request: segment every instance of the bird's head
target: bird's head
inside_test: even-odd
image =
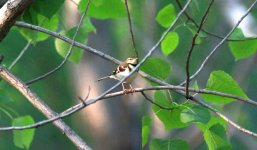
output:
[[[129,64],[136,65],[138,64],[138,58],[134,58],[131,57],[127,58],[125,62]]]

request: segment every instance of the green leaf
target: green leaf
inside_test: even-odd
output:
[[[207,124],[210,119],[210,114],[208,110],[201,106],[197,105],[193,106],[193,107],[189,109],[185,109],[181,112],[180,117],[181,117],[181,121],[185,123],[197,122],[201,122]]]
[[[144,64],[140,67],[141,70],[159,79],[163,80],[167,78],[172,68],[171,67],[169,64],[160,58],[150,58],[146,60]]]
[[[150,116],[143,116],[142,121],[142,149],[145,145],[145,143],[146,145],[151,131],[151,120]]]
[[[35,131],[34,127],[33,129],[20,130],[20,131],[17,130],[13,131],[13,135],[14,135],[13,139],[16,146],[23,149],[29,149],[31,143],[33,139]],[[15,126],[21,126],[30,125],[34,123],[34,121],[32,117],[30,116],[21,116],[23,117],[15,118],[13,121],[12,125]]]
[[[174,4],[168,4],[168,5],[161,9],[158,13],[157,18],[156,16],[156,21],[162,26],[166,28],[168,28],[174,20],[176,17],[176,11],[173,5]]]
[[[232,37],[234,39],[246,39],[243,41],[231,41],[229,42],[229,46],[230,50],[237,61],[238,60],[243,59],[248,57],[251,56],[256,53],[257,49],[257,40],[247,40],[244,35],[241,29],[237,28],[230,37]]]
[[[80,29],[83,29],[83,32],[90,33],[88,32],[92,32],[96,33],[96,29],[88,17],[86,17],[85,19],[84,17],[83,23],[84,24],[82,24]]]
[[[157,139],[153,139],[150,144],[150,150],[189,150],[189,146],[187,142],[182,140],[169,140]]]
[[[202,42],[202,38],[207,38],[208,37],[206,33],[201,31],[198,33],[198,35],[195,41],[195,44],[201,44]],[[188,30],[192,33],[192,35],[193,37],[196,33],[197,35],[197,30],[198,28],[192,23],[188,23],[186,26]]]
[[[182,128],[188,125],[188,124],[181,121],[180,117],[181,111],[185,108],[181,106],[177,106],[170,101],[169,102],[163,92],[159,91],[156,91],[154,95],[155,102],[162,106],[169,108],[172,108],[176,106],[177,107],[171,110],[162,109],[159,107],[153,104],[152,107],[152,108],[154,112],[157,116],[162,122],[167,130],[173,129],[176,128]]]
[[[229,94],[231,94],[245,98],[247,98],[246,94],[244,92],[240,87],[236,81],[229,75],[223,71],[213,71],[210,76],[207,83],[206,90],[210,90],[217,91]],[[206,102],[213,102],[221,104],[225,104],[234,101],[233,99],[220,96],[213,95],[209,94],[201,94],[201,95]]]
[[[231,145],[228,140],[227,137],[225,128],[221,125],[220,124],[216,124],[212,126],[209,129],[205,130],[204,134],[204,138],[208,146],[209,150],[228,150],[232,148]]]
[[[44,28],[48,29],[52,31],[56,31],[58,27],[59,20],[59,16],[57,15],[55,15],[49,19],[41,15],[36,13],[31,8],[30,10],[23,14],[22,19],[26,22],[30,23],[34,25],[38,25]],[[49,34],[41,33],[43,32],[34,31],[30,29],[23,28],[19,28],[19,30],[24,37],[28,40],[32,40],[33,42],[33,43],[45,40],[46,39],[51,36]]]
[[[227,129],[227,122],[223,119],[217,116],[211,116],[211,117],[208,123],[206,124],[201,122],[197,123],[198,128],[203,132],[206,132],[204,131],[210,128],[210,127],[216,124],[218,124],[222,125],[224,129]]]
[[[229,38],[238,39],[244,39],[245,37],[241,29],[240,28],[236,28],[233,32],[229,37]]]
[[[70,44],[63,41],[59,39],[55,39],[55,46],[58,53],[59,54],[63,57],[65,57],[68,52],[68,51],[70,48]],[[79,63],[80,60],[82,56],[84,51],[83,50],[73,46],[72,52],[68,60],[74,63]],[[77,35],[76,40],[76,41],[80,42],[84,42],[84,44],[87,40],[87,32],[85,28],[81,28]],[[59,33],[61,34],[68,37],[72,38],[75,32],[77,27],[75,27],[66,32],[62,31]]]
[[[167,56],[173,52],[177,47],[179,43],[179,35],[175,32],[169,32],[163,41],[162,40],[161,47],[162,51],[165,56]]]
[[[127,16],[124,3],[120,0],[94,0],[89,6],[87,16],[88,16],[99,19],[106,19],[111,18],[113,19],[118,18],[122,18]],[[79,4],[79,8],[80,12],[84,12],[85,9],[87,5],[88,0],[81,0]]]
[[[37,0],[35,1],[34,1],[30,7],[30,9],[32,9],[38,13],[48,18],[49,19],[56,14],[56,13],[60,8],[64,2],[64,0]]]

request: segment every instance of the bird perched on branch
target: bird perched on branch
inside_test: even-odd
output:
[[[104,79],[110,78],[115,79],[120,81],[121,80],[125,77],[127,77],[130,73],[136,66],[138,63],[138,58],[128,58],[118,66],[112,73],[112,74],[109,75],[101,78],[96,81],[100,81]],[[136,78],[137,74],[137,72],[136,72],[133,74],[122,83],[123,92],[126,94],[128,92],[133,92],[134,90],[131,85],[131,82]],[[125,89],[124,87],[124,83],[125,83],[129,84],[130,88],[131,89]]]

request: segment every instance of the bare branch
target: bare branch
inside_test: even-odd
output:
[[[64,118],[71,115],[76,112],[96,102],[92,99],[87,101],[85,101],[85,99],[80,98],[82,102],[69,108],[61,113],[60,115],[58,114],[50,119],[41,121],[31,125],[26,126],[6,127],[0,128],[0,131],[21,130],[40,127],[59,119]],[[182,91],[186,91],[186,88],[181,86],[177,86],[169,85],[168,83],[164,83],[168,86],[159,86],[143,88],[136,88],[134,92],[139,92],[143,94],[147,100],[156,105],[162,109],[170,110],[176,108],[168,108],[160,105],[156,103],[144,94],[144,91],[155,90],[172,90],[181,94],[185,97],[185,92],[180,92]],[[215,91],[196,89],[191,89],[190,87],[189,91],[192,92],[208,94],[216,95],[235,99],[257,106],[257,102],[254,101],[249,99],[244,99],[244,98],[229,94],[219,92]],[[217,111],[215,111],[216,114],[220,116],[233,126],[238,126],[235,128],[240,128],[240,130],[244,130],[248,134],[255,136],[256,134],[245,129],[239,126],[222,114]],[[96,100],[98,101],[114,97],[124,95],[123,91],[118,91],[120,92],[111,93],[106,95],[100,99]],[[213,111],[216,110],[212,108],[212,107],[198,99],[192,96],[189,98],[196,102]],[[159,82],[157,78],[156,80],[151,80],[155,82],[157,80],[157,83],[162,84],[164,84],[161,82]],[[86,100],[87,98],[89,96],[86,96]]]
[[[39,26],[29,24],[24,22],[16,21],[15,25],[19,27],[27,28],[33,30],[41,32],[47,34],[64,41],[70,44],[73,42],[73,40],[56,32],[49,30]],[[74,41],[74,47],[75,46],[79,48],[83,49],[91,53],[101,57],[104,59],[108,60],[114,63],[119,64],[122,62],[118,60],[111,56],[106,54],[101,51],[88,46]]]
[[[234,31],[238,26],[251,11],[254,7],[257,2],[257,0],[255,0],[252,4],[248,9],[245,14],[241,17],[237,23],[225,37],[218,43],[205,59],[202,63],[199,68],[194,74],[190,76],[190,80],[194,79],[202,70],[203,68],[211,57],[217,50],[220,46],[224,44],[224,43],[228,38]],[[184,85],[186,82],[187,81],[183,81],[180,85]]]
[[[189,95],[189,91],[188,91],[190,79],[190,59],[193,52],[194,48],[196,44],[195,43],[199,33],[200,33],[201,30],[203,25],[207,19],[208,14],[212,5],[214,1],[215,0],[211,0],[210,4],[208,5],[207,9],[204,14],[200,22],[200,24],[194,36],[193,37],[190,49],[188,53],[188,55],[186,61],[186,97],[190,96]]]
[[[223,119],[229,124],[237,129],[242,132],[248,134],[252,136],[257,137],[257,133],[255,133],[242,127],[234,122],[224,115],[214,108],[200,100],[200,99],[192,97],[191,100],[197,102],[198,104],[202,104],[201,105],[215,113],[215,114]]]
[[[31,44],[32,42],[32,40],[29,40],[26,45],[17,57],[8,68],[10,71],[14,66],[20,59],[27,50]]]
[[[54,73],[60,69],[62,68],[62,67],[67,61],[72,52],[72,50],[74,46],[75,41],[74,41],[77,35],[81,25],[86,14],[87,13],[90,2],[90,0],[88,0],[88,4],[87,2],[86,8],[81,18],[80,19],[79,23],[75,32],[72,39],[72,42],[69,49],[67,54],[66,54],[64,59],[57,67],[46,73],[36,78],[31,80],[26,83],[28,85],[43,79]]]
[[[229,124],[237,129],[242,132],[248,134],[252,136],[257,137],[257,133],[255,133],[242,127],[237,124],[221,113],[217,110],[206,103],[200,100],[199,98],[191,96],[190,94],[187,98],[197,103],[210,110],[223,119]],[[151,77],[153,78],[147,78],[150,80],[161,85],[170,86],[169,84],[162,81],[158,79]],[[186,97],[186,93],[182,91],[178,90],[175,90],[176,93],[177,91],[177,93],[182,95]]]
[[[125,0],[125,4],[128,18],[129,25],[130,35],[131,33],[131,38],[134,50],[135,54],[135,57],[138,58],[138,52],[136,48],[135,40],[132,28],[131,18],[128,5],[128,1],[127,3],[128,0]]]
[[[27,85],[17,78],[6,69],[1,66],[0,67],[0,76],[6,81],[14,87],[22,94],[26,97],[29,102],[41,112],[48,118],[51,118],[58,115],[56,112],[55,112],[46,104],[33,92],[31,91]],[[87,146],[87,145],[72,129],[61,120],[58,120],[52,123],[71,140],[78,148],[87,150],[91,149],[91,148]]]
[[[16,20],[22,13],[32,2],[32,0],[8,0],[3,6],[0,10],[0,41],[4,38],[9,31],[12,26],[15,22]]]

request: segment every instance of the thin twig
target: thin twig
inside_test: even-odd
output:
[[[190,80],[190,59],[193,52],[194,48],[196,44],[195,43],[198,36],[204,24],[207,19],[208,14],[212,5],[214,1],[215,0],[211,0],[210,4],[209,4],[207,9],[204,14],[200,22],[200,24],[194,36],[193,37],[190,49],[189,50],[188,55],[186,61],[186,96],[189,96],[189,91],[188,91]]]
[[[73,46],[74,48],[75,39],[77,35],[81,25],[86,14],[87,13],[90,2],[90,0],[88,0],[88,2],[86,6],[86,8],[80,19],[79,23],[73,36],[72,41],[72,42],[69,49],[67,54],[66,54],[64,59],[58,66],[46,73],[29,81],[26,84],[28,85],[43,79],[54,73],[60,69],[62,68],[62,67],[67,61],[72,52]]]
[[[135,57],[138,58],[138,52],[136,48],[135,40],[132,27],[131,18],[128,5],[128,1],[127,3],[128,0],[125,0],[125,4],[128,18],[129,25],[130,35],[131,33],[131,38],[134,50],[135,54]]]
[[[27,50],[31,44],[32,42],[32,40],[29,40],[25,47],[23,49],[17,57],[8,68],[8,70],[11,70],[14,66],[20,59]]]
[[[224,44],[224,43],[227,39],[234,31],[238,26],[251,11],[254,7],[257,2],[257,0],[255,0],[252,4],[248,9],[245,14],[241,17],[237,23],[225,37],[219,42],[209,54],[204,60],[197,71],[192,75],[190,77],[190,81],[196,77],[201,72],[203,68],[206,64],[210,58],[216,51],[220,46]],[[184,85],[186,84],[186,80],[181,83],[178,85]]]

